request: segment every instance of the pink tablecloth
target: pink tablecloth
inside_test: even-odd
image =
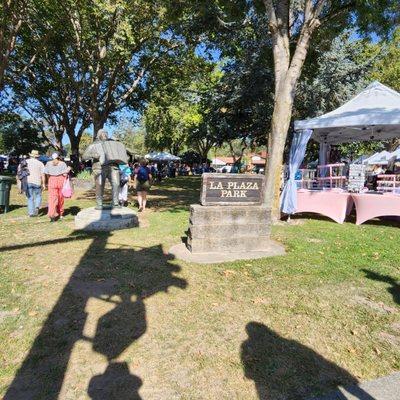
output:
[[[299,190],[297,193],[297,208],[296,213],[306,212],[317,213],[328,217],[339,223],[343,223],[347,215],[350,213],[353,206],[353,202],[351,194],[347,193],[340,193],[332,191],[311,191]]]
[[[386,216],[400,216],[400,196],[391,194],[380,195],[370,194],[353,194],[352,197],[353,197],[356,209],[356,216],[357,214],[356,223],[357,225],[361,224],[366,221],[377,217]]]

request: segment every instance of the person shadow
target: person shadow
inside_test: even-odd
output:
[[[24,399],[55,400],[64,396],[61,392],[73,348],[78,341],[89,344],[89,351],[105,357],[107,364],[104,373],[89,378],[87,392],[92,400],[140,400],[139,390],[142,384],[141,378],[130,373],[128,364],[120,358],[122,354],[132,343],[145,334],[147,327],[145,300],[160,292],[168,292],[171,287],[183,289],[187,288],[187,281],[174,275],[180,271],[180,267],[170,262],[173,257],[165,255],[160,245],[137,249],[121,245],[117,249],[106,247],[112,233],[98,233],[91,236],[93,240],[74,271],[35,339],[31,348],[5,394],[4,400],[20,400]],[[93,300],[98,305],[104,305],[103,309],[110,310],[98,318],[94,330],[88,333],[87,328],[89,313],[87,308]],[[88,365],[82,365],[90,375],[91,367],[87,360]],[[39,241],[33,246],[41,246]]]
[[[388,275],[383,275],[367,269],[362,269],[368,279],[370,279],[386,283],[390,285],[391,285],[387,290],[392,296],[393,297],[393,301],[399,305],[400,305],[400,285],[397,280],[392,277]]]
[[[262,323],[250,322],[246,327],[248,338],[241,345],[241,358],[245,377],[254,381],[259,400],[301,400],[318,399],[314,396],[327,393],[341,385],[354,385],[347,389],[356,399],[365,400],[375,400],[370,395],[357,386],[358,380],[344,369],[326,359],[311,349],[294,340],[284,338]],[[333,396],[328,399],[335,399],[344,398]]]

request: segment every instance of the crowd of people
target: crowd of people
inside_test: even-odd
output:
[[[65,187],[72,174],[72,168],[62,158],[56,151],[51,156],[51,160],[45,164],[39,160],[40,156],[38,150],[33,150],[29,153],[29,157],[23,157],[16,165],[15,170],[19,192],[26,195],[27,201],[27,209],[29,217],[36,217],[39,215],[42,203],[42,197],[43,191],[48,190],[48,196],[47,215],[51,223],[63,219],[65,210],[64,206],[65,198],[71,197],[65,195]],[[142,158],[139,162],[119,165],[120,183],[118,197],[120,207],[129,205],[128,198],[129,187],[136,188],[139,211],[141,212],[146,210],[147,202],[147,194],[151,186],[153,180],[157,178],[159,172],[156,165],[152,163],[148,165],[147,159]]]

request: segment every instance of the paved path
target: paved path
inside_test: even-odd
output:
[[[400,400],[400,372],[374,380],[345,388],[340,388],[335,392],[323,397],[315,398],[312,400]]]

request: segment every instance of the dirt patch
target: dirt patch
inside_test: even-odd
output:
[[[361,296],[355,296],[354,299],[355,303],[363,305],[368,307],[376,311],[383,313],[389,313],[389,314],[397,312],[397,309],[393,307],[388,306],[382,302],[375,302],[371,300]]]
[[[20,313],[16,311],[9,311],[3,310],[1,311],[0,312],[0,322],[5,319],[9,317],[14,317],[18,315]]]
[[[398,346],[400,345],[400,338],[397,336],[390,334],[386,332],[381,332],[379,335],[380,338],[392,345],[397,347]]]

